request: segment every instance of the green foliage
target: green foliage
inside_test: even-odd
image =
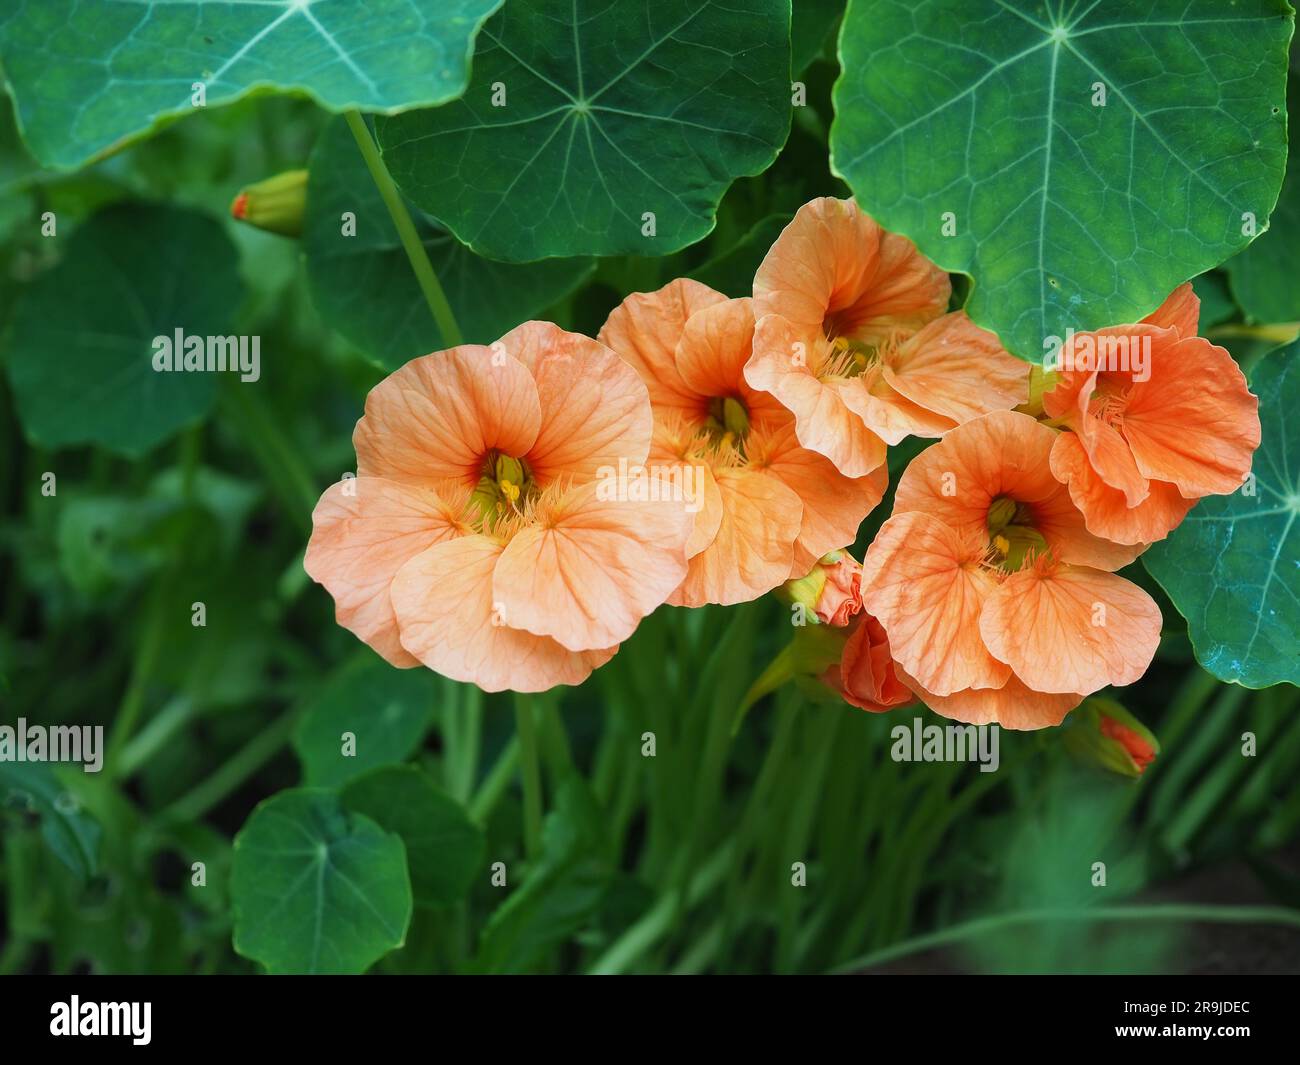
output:
[[[1243,225],[1248,212],[1261,229],[1277,198],[1286,160],[1285,76],[1294,16],[1284,2],[1248,4],[1227,17],[1216,0],[1086,4],[1074,17],[1026,0],[1002,3],[993,11],[958,0],[852,0],[845,18],[831,142],[834,167],[852,187],[862,207],[889,229],[905,234],[942,267],[971,274],[974,282],[967,308],[975,322],[998,333],[1007,349],[1025,360],[1041,360],[1047,337],[1141,319],[1182,280],[1218,264],[1249,243],[1257,231]]]
[[[462,99],[443,108],[404,114],[376,123],[385,160],[398,184],[415,203],[440,219],[471,249],[487,257],[518,262],[573,255],[665,255],[698,240],[710,231],[718,201],[734,178],[766,169],[780,149],[789,128],[789,1],[783,0],[616,0],[612,3],[560,0],[513,0],[482,31],[471,82]],[[648,215],[653,215],[653,236],[647,232]]]

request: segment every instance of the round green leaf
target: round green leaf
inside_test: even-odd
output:
[[[680,249],[709,233],[721,195],[736,177],[759,173],[773,161],[787,134],[790,120],[790,0],[512,0],[481,32],[470,86],[463,98],[448,106],[378,120],[377,131],[387,165],[406,194],[481,255],[512,262],[578,255],[661,255]]]
[[[381,365],[393,370],[412,358],[447,346],[428,308],[389,215],[345,122],[340,119],[327,126],[311,157],[304,245],[308,277],[314,303],[324,320]],[[493,262],[475,254],[412,205],[412,215],[467,343],[491,343],[525,320],[535,317],[583,282],[595,268],[591,260],[560,260],[528,265]],[[347,212],[355,230],[343,220]]]
[[[1251,388],[1259,397],[1263,439],[1253,461],[1253,478],[1236,494],[1204,498],[1167,539],[1152,546],[1143,557],[1146,567],[1186,618],[1197,660],[1216,677],[1254,689],[1284,682],[1300,684],[1300,458],[1300,422],[1294,415],[1300,408],[1300,341],[1264,357],[1251,376]]]
[[[839,42],[843,72],[836,86],[831,143],[834,169],[849,183],[862,207],[888,229],[904,234],[940,266],[975,278],[967,311],[1021,359],[1040,360],[1049,337],[1140,319],[1182,281],[1222,262],[1252,240],[1276,202],[1286,159],[1285,78],[1293,15],[1283,0],[1258,0],[1229,7],[1216,0],[1097,0],[1074,7],[1019,0],[977,5],[964,0],[850,0]]]
[[[227,103],[253,90],[269,87],[306,92],[329,110],[363,109],[390,113],[455,98],[464,90],[475,31],[503,0],[345,0],[96,0],[15,0],[0,16],[0,59],[15,99],[26,141],[43,164],[74,168],[90,157],[169,118],[194,111],[196,86],[204,85],[203,106]]]
[[[211,409],[220,372],[158,372],[153,366],[155,336],[173,337],[178,328],[188,337],[222,336],[229,328],[242,299],[237,252],[221,225],[206,215],[181,208],[127,204],[104,209],[69,237],[62,261],[32,284],[15,312],[6,361],[24,431],[33,445],[52,448],[92,443],[129,457],[138,457]]]
[[[367,815],[383,828],[400,836],[405,844],[414,898],[420,904],[449,905],[463,900],[483,862],[486,845],[484,832],[472,822],[459,804],[442,792],[425,772],[414,766],[390,766],[376,769],[350,782],[341,794],[346,808]]]
[[[337,786],[372,768],[404,761],[418,748],[430,724],[439,680],[425,669],[398,670],[366,650],[334,674],[304,710],[293,735],[293,745],[304,768],[305,783],[315,786]]]
[[[385,831],[367,817],[346,810],[334,792],[312,789],[295,789],[279,793],[259,805],[234,840],[231,890],[234,918],[233,942],[236,952],[262,963],[272,973],[360,973],[403,942],[413,906],[403,844],[399,836]]]

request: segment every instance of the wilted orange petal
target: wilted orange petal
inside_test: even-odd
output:
[[[1075,434],[1066,431],[1058,436],[1051,454],[1052,473],[1068,487],[1071,500],[1082,514],[1089,532],[1117,544],[1134,545],[1140,551],[1151,543],[1161,540],[1179,525],[1197,500],[1184,498],[1175,486],[1159,481],[1149,481],[1149,496],[1141,503],[1130,509],[1123,493],[1107,485],[1096,474]],[[1081,558],[1068,559],[1085,564]],[[1104,565],[1097,568],[1118,568]]]
[[[882,369],[885,381],[904,396],[925,409],[945,416],[958,426],[990,411],[1010,409],[1028,401],[1030,366],[1006,352],[994,334],[975,325],[963,311],[946,314],[925,326],[886,356]]]
[[[797,495],[774,477],[737,467],[715,467],[713,471],[723,514],[716,535],[707,548],[690,559],[686,577],[668,601],[674,605],[695,607],[710,603],[725,605],[751,601],[785,582],[791,575],[794,542],[799,533],[802,507]]]
[[[1033,691],[1013,675],[1001,689],[969,689],[946,696],[938,696],[926,691],[915,679],[904,674],[904,679],[913,692],[932,710],[949,719],[971,724],[996,724],[1011,730],[1032,730],[1059,725],[1070,711],[1077,707],[1085,696],[1077,694],[1056,694]]]
[[[492,598],[501,608],[507,625],[552,638],[569,650],[582,651],[614,645],[628,638],[642,619],[662,603],[686,575],[685,545],[693,521],[679,501],[659,500],[604,499],[600,483],[580,486],[540,509],[536,521],[525,525],[509,542],[495,567]]]
[[[885,461],[886,445],[845,402],[846,394],[863,389],[860,380],[829,377],[821,381],[815,372],[819,356],[815,339],[810,342],[800,336],[789,322],[777,315],[761,318],[756,326],[753,357],[745,369],[746,380],[754,388],[769,392],[795,416],[797,439],[804,446],[828,458],[844,476],[860,477],[871,473]]]
[[[495,359],[489,347],[466,345],[412,360],[371,389],[353,437],[359,474],[418,484],[453,478],[472,485],[478,482],[483,457],[494,448],[515,458],[524,455],[534,443],[541,426],[541,411],[536,384],[525,365],[507,354]]]
[[[884,630],[877,620],[867,615],[862,615],[850,633],[838,665],[830,667],[823,679],[850,705],[872,712],[883,712],[914,701],[913,693],[899,679]]]
[[[649,391],[651,402],[657,410],[678,410],[692,421],[701,420],[707,415],[707,399],[686,384],[677,369],[676,352],[687,320],[700,309],[727,300],[726,296],[694,280],[679,278],[654,292],[631,294],[612,312],[596,338],[631,364],[638,372]]]
[[[1183,282],[1165,300],[1160,307],[1142,320],[1143,323],[1165,328],[1172,328],[1182,336],[1186,337],[1195,336],[1198,330],[1200,302],[1194,291],[1191,282]]]
[[[1257,398],[1249,392],[1244,375],[1228,352],[1200,337],[1177,339],[1171,332],[1159,332],[1153,340],[1149,380],[1135,383],[1123,414],[1123,430],[1139,470],[1147,478],[1174,483],[1187,498],[1229,493],[1240,487],[1251,468],[1252,455],[1261,440]]]
[[[540,403],[541,423],[537,438],[526,454],[529,466],[543,486],[561,475],[589,479],[603,466],[614,466],[620,457],[639,465],[647,456],[652,430],[652,418],[647,390],[634,369],[605,346],[582,335],[567,332],[548,322],[532,321],[519,326],[500,339],[501,349],[518,359],[535,378]]]
[[[839,473],[828,459],[798,444],[792,423],[774,431],[751,434],[748,449],[751,468],[761,469],[778,479],[798,496],[803,506],[800,528],[790,576],[796,578],[808,573],[820,558],[828,552],[852,544],[856,538],[859,525],[881,500],[888,484],[888,471],[884,463],[865,477],[849,478]]]
[[[895,660],[930,691],[945,695],[969,687],[1001,687],[1010,675],[1010,668],[990,655],[980,634],[979,621],[984,602],[997,588],[997,578],[979,565],[980,551],[974,551],[948,526],[928,513],[897,513],[884,523],[864,558],[862,580],[864,608],[884,626]]]
[[[310,577],[324,586],[335,600],[337,622],[363,640],[392,664],[406,668],[419,662],[402,648],[388,591],[395,575],[408,560],[434,544],[468,532],[464,519],[469,490],[450,481],[435,488],[405,485],[369,476],[344,480],[327,489],[312,512],[313,528],[303,565]]]
[[[1142,676],[1154,655],[1160,636],[1161,616],[1157,605],[1141,587],[1113,574],[1085,567],[1034,565],[1010,575],[988,599],[979,623],[984,640],[992,654],[1009,664],[1019,678],[1035,691],[1089,694],[1107,685],[1128,685]]]
[[[493,597],[493,571],[504,548],[498,541],[476,534],[437,544],[411,559],[399,570],[390,592],[403,647],[428,667],[452,679],[475,684],[486,690],[542,691],[560,684],[578,684],[612,657],[617,647],[572,653],[552,639],[509,627]]]

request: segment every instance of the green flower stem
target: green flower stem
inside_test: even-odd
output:
[[[405,204],[390,175],[369,129],[358,111],[347,111],[344,116],[356,140],[362,156],[393,221],[414,273],[441,334],[445,346],[454,347],[463,343],[463,337],[450,305]]]
[[[168,617],[168,597],[165,590],[169,585],[170,569],[165,569],[159,576],[151,592],[142,636],[137,649],[127,690],[119,707],[107,745],[104,758],[105,779],[112,780],[119,775],[119,762],[122,750],[133,731],[143,709],[147,686],[158,660]]]
[[[298,448],[289,440],[257,391],[236,383],[226,389],[224,396],[228,410],[238,421],[241,433],[281,499],[291,518],[302,532],[310,534],[312,527],[311,515],[320,494]]]
[[[1263,906],[1229,906],[1186,904],[1155,904],[1099,907],[1073,910],[1051,909],[1031,910],[982,917],[933,933],[913,938],[853,960],[835,968],[833,973],[847,973],[884,964],[899,958],[1022,926],[1046,923],[1087,923],[1111,921],[1147,923],[1153,922],[1270,924],[1300,928],[1300,912],[1283,907]]]
[[[512,737],[504,748],[469,805],[470,816],[477,824],[484,824],[502,795],[509,786],[519,762],[520,752],[520,744],[517,738]]]
[[[531,859],[540,855],[542,808],[541,779],[537,731],[533,702],[525,695],[515,692],[514,701],[524,801],[524,820],[526,853]]]

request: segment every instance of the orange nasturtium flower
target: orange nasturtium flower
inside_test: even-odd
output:
[[[305,559],[306,570],[335,597],[338,621],[398,667],[424,665],[457,680],[475,683],[487,690],[534,691],[585,680],[683,580],[691,518],[680,504],[647,491],[619,495],[606,490],[612,468],[645,463],[653,425],[647,392],[634,370],[603,345],[547,323],[529,321],[490,347],[466,345],[414,359],[371,390],[354,435],[358,473],[326,490],[313,514],[314,529]]]
[[[672,471],[686,471],[693,487],[695,519],[688,573],[668,601],[675,605],[732,604],[752,600],[793,578],[809,573],[821,556],[854,540],[859,523],[882,498],[888,473],[882,466],[857,479],[841,475],[828,460],[798,444],[792,415],[771,396],[750,387],[742,372],[752,353],[754,322],[750,299],[731,299],[694,280],[678,279],[652,293],[634,293],[612,312],[598,338],[635,367],[648,387],[656,425],[649,463],[669,480],[682,479]]]
[[[1181,522],[1195,502],[1206,495],[1231,493],[1244,483],[1261,436],[1257,398],[1249,392],[1244,375],[1227,351],[1196,335],[1200,303],[1189,284],[1183,284],[1144,322],[1069,336],[1060,351],[1060,375],[1042,398],[1045,413],[1070,431],[1059,434],[1051,454],[1051,471],[1065,484],[1091,532],[1122,544],[1148,544],[1162,539]]]
[[[952,431],[917,457],[900,478],[894,509],[866,554],[862,583],[864,608],[879,620],[904,680],[928,706],[944,716],[973,723],[997,722],[1015,730],[1057,725],[1087,695],[1106,685],[1129,685],[1144,673],[1158,645],[1161,623],[1159,608],[1145,591],[1112,572],[1133,560],[1139,549],[1113,544],[1090,533],[1064,487],[1050,473],[1049,458],[1057,434],[1025,413],[1004,411],[987,414]]]
[[[1027,365],[1005,352],[994,335],[974,325],[964,312],[944,313],[951,293],[947,274],[923,256],[906,237],[886,232],[850,200],[819,198],[803,206],[774,243],[757,272],[754,283],[755,353],[744,373],[749,384],[773,395],[794,414],[800,444],[829,458],[843,474],[857,478],[884,463],[886,447],[910,435],[934,437],[989,411],[1014,408],[1028,399]]]

